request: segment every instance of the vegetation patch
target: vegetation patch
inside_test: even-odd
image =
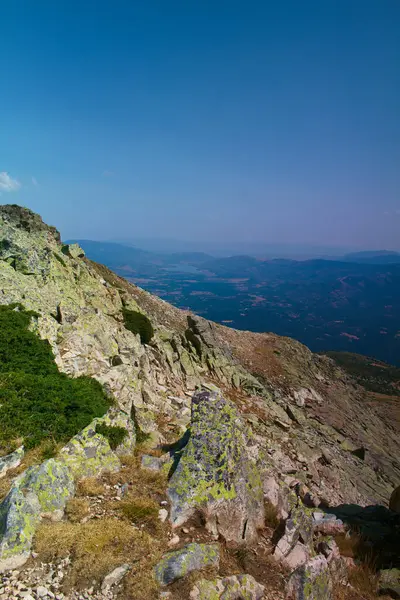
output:
[[[383,362],[370,357],[348,352],[325,352],[331,358],[363,387],[372,392],[380,394],[395,395],[400,396],[400,368]]]
[[[36,313],[25,310],[21,305],[0,306],[0,421],[2,425],[0,432],[0,451],[6,451],[13,440],[22,439],[26,448],[33,448],[45,440],[51,441],[47,451],[51,453],[57,443],[67,441],[90,423],[93,418],[103,416],[111,404],[98,381],[87,377],[72,378],[58,371],[50,345],[47,340],[41,340],[38,335],[29,329],[32,318],[37,317]]]
[[[126,437],[128,432],[125,428],[118,426],[109,426],[103,423],[96,425],[96,433],[103,435],[107,439],[112,450],[114,450],[119,446],[120,446]]]
[[[160,558],[166,546],[166,540],[152,537],[147,533],[131,525],[128,521],[111,518],[103,518],[81,523],[64,522],[49,524],[42,523],[37,530],[34,543],[34,547],[40,561],[49,562],[69,556],[71,557],[71,566],[64,581],[64,591],[92,586],[94,581],[99,585],[106,574],[122,564],[127,563],[132,565],[131,577],[127,578],[126,584],[133,597],[152,600],[158,597],[156,593],[157,588],[152,574],[153,567]]]
[[[154,330],[150,320],[147,316],[139,312],[123,308],[122,312],[123,314],[125,328],[135,334],[140,334],[141,344],[148,344],[151,340],[154,334]]]

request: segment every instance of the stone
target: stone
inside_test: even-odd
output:
[[[1,533],[0,542],[0,572],[21,566],[29,557],[34,532],[43,512],[52,512],[58,510],[64,510],[67,500],[73,496],[75,489],[73,477],[70,471],[65,465],[54,459],[49,459],[40,465],[30,467],[14,481],[13,485],[8,495],[0,505],[0,529]]]
[[[264,596],[264,586],[258,583],[251,575],[243,574],[212,580],[202,579],[198,580],[190,593],[190,600],[238,600],[242,599],[249,600],[261,600]]]
[[[101,587],[102,592],[106,592],[112,587],[120,583],[123,578],[130,569],[130,564],[124,564],[116,568],[104,578]]]
[[[281,561],[283,565],[287,567],[291,572],[303,565],[309,560],[310,556],[310,552],[309,548],[300,542],[297,542],[288,555],[283,557]]]
[[[286,600],[332,600],[332,582],[328,565],[326,558],[322,555],[318,555],[312,558],[304,565],[295,570],[291,575],[288,582],[286,592]]]
[[[22,459],[24,455],[24,447],[22,446],[16,450],[12,453],[0,458],[0,478],[4,477],[9,469],[17,468],[21,463]]]
[[[168,510],[164,509],[160,509],[158,515],[160,521],[164,523],[167,520],[168,516]]]
[[[400,514],[400,485],[395,489],[394,489],[391,495],[389,503],[389,508],[394,512],[396,512]]]
[[[297,506],[292,509],[290,516],[286,521],[284,534],[280,539],[274,551],[274,557],[282,562],[286,564],[288,558],[300,540],[304,544],[297,546],[296,551],[289,560],[289,567],[297,561],[303,558],[306,551],[303,547],[308,545],[312,542],[313,532],[313,526],[311,517],[307,513],[302,506]]]
[[[228,541],[242,543],[257,540],[257,529],[263,526],[264,516],[263,493],[259,470],[248,454],[249,433],[235,406],[229,401],[223,398],[219,391],[202,391],[194,394],[192,402],[191,435],[177,466],[169,482],[168,493],[171,504],[170,519],[173,527],[183,525],[197,510],[201,510],[206,519],[207,528],[215,535],[221,535]]]
[[[43,586],[38,586],[36,590],[36,593],[39,598],[45,598],[45,597],[50,595],[49,590]]]
[[[200,570],[206,567],[219,567],[219,549],[217,544],[201,544],[191,543],[178,550],[167,553],[155,567],[155,577],[159,584],[164,585],[168,585],[194,571]]]
[[[400,598],[400,569],[396,568],[386,569],[381,571],[379,577],[378,586],[380,594],[387,594],[395,598]]]

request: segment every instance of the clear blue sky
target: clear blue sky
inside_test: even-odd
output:
[[[160,237],[198,240],[255,241],[400,248],[400,0],[293,0],[269,1],[148,0],[2,0],[0,10],[0,203],[24,203],[60,229],[64,237],[102,239]]]

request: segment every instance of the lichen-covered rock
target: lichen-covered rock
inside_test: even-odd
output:
[[[178,550],[167,553],[155,567],[155,579],[162,585],[167,585],[172,583],[176,580],[184,577],[194,571],[207,567],[218,567],[219,563],[219,549],[217,544],[203,544],[191,543]]]
[[[190,594],[190,600],[261,600],[264,596],[264,586],[258,583],[251,575],[243,574],[213,580],[199,579]]]
[[[287,586],[286,596],[287,600],[332,600],[332,582],[328,564],[326,559],[323,555],[318,555],[308,561],[305,565],[300,567],[290,576]]]
[[[96,425],[104,421],[108,425],[119,421],[98,418],[93,420],[90,424],[68,442],[60,452],[59,459],[70,469],[74,476],[79,478],[97,475],[104,471],[118,471],[120,467],[120,461],[116,453],[112,450],[108,441],[104,436],[96,432]]]
[[[18,467],[20,464],[24,455],[24,447],[22,446],[10,454],[0,458],[0,479],[5,476],[8,470]]]
[[[179,526],[187,520],[200,508],[206,518],[208,527],[215,535],[220,534],[227,540],[241,543],[253,540],[257,537],[257,529],[263,526],[264,511],[262,486],[258,469],[248,454],[249,435],[244,423],[232,402],[225,400],[219,392],[202,391],[193,395],[192,403],[191,436],[177,467],[169,483],[168,493],[171,503],[171,521],[174,526]]]
[[[30,467],[16,479],[8,495],[0,506],[0,572],[22,565],[29,556],[32,541],[36,526],[40,520],[42,513],[51,513],[55,511],[63,511],[67,502],[73,495],[75,490],[73,477],[70,471],[65,465],[54,459],[50,459],[38,466]]]

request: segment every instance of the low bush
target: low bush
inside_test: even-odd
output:
[[[29,449],[39,445],[43,440],[49,440],[53,446],[69,439],[90,423],[93,418],[103,416],[111,404],[98,381],[87,377],[73,378],[59,372],[49,342],[41,339],[29,329],[32,317],[37,316],[32,311],[28,311],[17,305],[0,306],[0,448],[15,439],[22,438],[25,447]]]
[[[109,426],[103,423],[96,425],[96,433],[103,435],[107,439],[112,450],[114,450],[119,446],[120,446],[126,437],[128,432],[125,428],[118,426]]]
[[[154,330],[150,320],[147,316],[139,312],[123,308],[123,312],[124,324],[126,328],[133,333],[140,335],[141,343],[144,344],[148,344],[151,340],[154,334]]]

